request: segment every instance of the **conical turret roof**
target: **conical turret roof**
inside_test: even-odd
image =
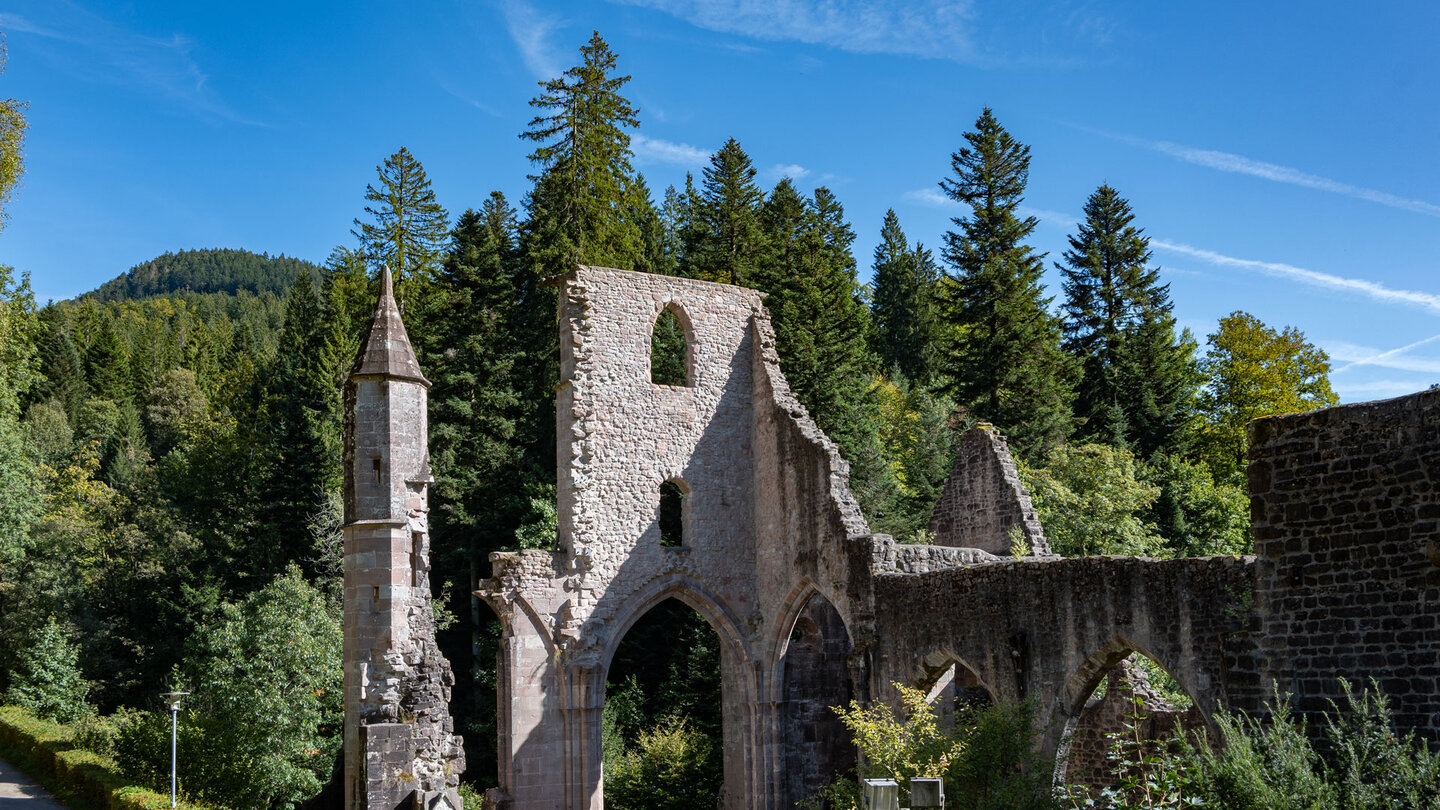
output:
[[[361,349],[351,376],[380,376],[413,380],[428,387],[431,383],[424,378],[410,343],[394,297],[391,274],[388,266],[382,269],[380,294],[369,330]]]

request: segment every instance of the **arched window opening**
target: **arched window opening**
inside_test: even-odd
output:
[[[950,660],[933,680],[928,679],[918,686],[927,689],[927,698],[935,708],[940,727],[948,732],[955,730],[955,718],[957,713],[982,709],[994,704],[993,697],[973,670],[964,664]]]
[[[855,751],[850,734],[831,707],[848,705],[853,696],[848,660],[851,653],[851,643],[842,618],[832,604],[821,595],[815,593],[806,603],[795,622],[783,657],[784,705],[781,713],[784,766],[784,795],[781,807],[791,807],[814,798],[818,791],[855,764]]]
[[[606,698],[601,717],[605,807],[647,806],[659,791],[675,798],[676,806],[716,807],[723,779],[723,754],[722,689],[719,635],[703,616],[688,605],[672,597],[656,605],[628,630],[616,651],[606,676]],[[667,784],[655,784],[654,773],[660,773]]]
[[[674,309],[668,306],[660,314],[654,324],[651,337],[651,380],[654,384],[670,386],[687,386],[691,384],[688,373],[688,344],[684,325]]]
[[[685,506],[689,491],[680,481],[673,479],[660,484],[660,504],[658,521],[662,546],[678,548],[684,545]]]
[[[1139,652],[1122,650],[1104,671],[1078,714],[1067,723],[1056,768],[1056,780],[1094,793],[1132,777],[1143,777],[1145,769],[1158,766],[1140,761],[1165,752],[1179,730],[1185,732],[1196,745],[1204,738],[1205,718],[1191,696],[1159,663]]]

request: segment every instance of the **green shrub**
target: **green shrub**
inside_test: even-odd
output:
[[[41,718],[70,722],[94,711],[85,700],[92,685],[81,676],[78,664],[78,650],[64,629],[52,618],[35,632],[20,660],[20,664],[5,695],[5,702],[30,710]]]
[[[122,774],[112,758],[100,753],[76,747],[82,737],[73,727],[36,717],[20,707],[7,706],[0,709],[0,753],[50,790],[69,806],[78,810],[158,810],[169,807],[169,796],[130,783]],[[181,807],[198,809],[204,806],[182,801]]]
[[[690,810],[715,806],[722,780],[721,753],[709,736],[691,726],[683,719],[673,717],[662,721],[657,728],[640,732],[636,745],[605,770],[605,806],[611,810]]]
[[[342,709],[342,639],[339,617],[326,607],[324,597],[293,568],[238,604],[226,604],[213,622],[197,631],[187,645],[187,656],[179,672],[184,691],[191,692],[179,715],[178,755],[181,790],[199,799],[241,807],[286,806],[318,793],[339,750]],[[167,713],[132,714],[117,722],[115,754],[128,777],[156,787],[168,784],[170,719]]]
[[[952,732],[941,727],[937,708],[922,691],[897,684],[904,709],[900,716],[882,703],[863,706],[853,701],[848,708],[836,708],[862,756],[860,775],[867,778],[892,778],[900,782],[902,797],[907,795],[910,778],[921,776],[944,777],[948,807],[964,810],[1049,810],[1057,806],[1050,789],[1050,771],[1033,751],[1033,707],[1027,704],[958,707]],[[852,795],[844,779],[838,780],[818,798],[819,806],[845,810],[858,807],[858,795]]]

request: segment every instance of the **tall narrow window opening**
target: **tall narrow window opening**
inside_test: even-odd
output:
[[[687,355],[688,349],[685,328],[679,317],[672,308],[667,307],[660,313],[653,327],[651,339],[651,381],[655,384],[673,386],[685,386],[690,384],[687,373]]]
[[[687,493],[677,481],[671,480],[662,483],[660,490],[660,507],[658,519],[661,537],[661,545],[667,547],[682,547],[684,539],[683,534],[684,529],[683,520],[684,503]]]

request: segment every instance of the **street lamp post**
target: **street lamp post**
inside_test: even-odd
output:
[[[178,713],[182,697],[191,694],[187,692],[168,692],[161,694],[168,702],[172,717],[171,754],[171,772],[170,776],[171,796],[171,808],[175,808],[177,804],[177,741]]]

